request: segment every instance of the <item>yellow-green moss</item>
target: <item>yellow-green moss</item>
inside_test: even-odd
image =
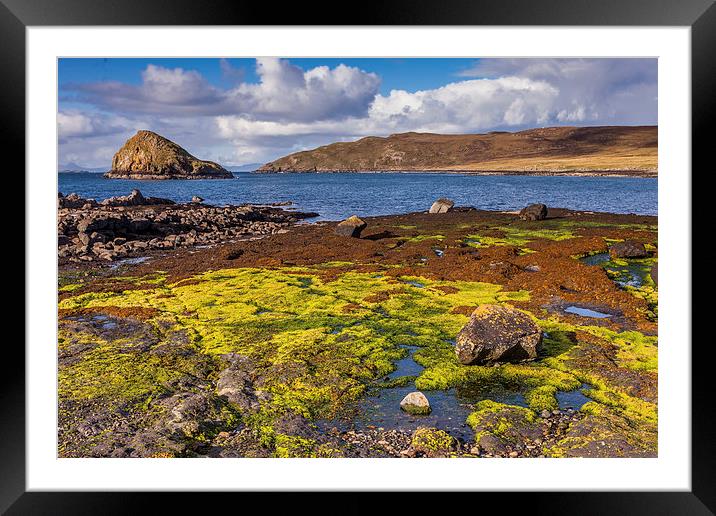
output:
[[[452,450],[455,445],[455,439],[446,432],[435,428],[419,427],[414,431],[411,441],[411,445],[415,450],[431,454],[447,454]]]
[[[364,301],[377,293],[395,289],[395,279],[368,273],[345,272],[330,282],[323,282],[317,272],[318,268],[234,269],[208,272],[178,283],[157,282],[150,288],[120,292],[86,293],[60,301],[60,308],[145,307],[159,310],[155,319],[172,330],[188,330],[192,336],[192,342],[202,354],[214,355],[235,352],[253,359],[261,373],[261,389],[272,395],[264,408],[267,416],[264,426],[269,426],[273,415],[294,412],[310,419],[332,417],[342,405],[361,397],[367,385],[395,370],[394,362],[404,356],[403,344],[437,348],[457,333],[467,320],[467,316],[450,313],[454,307],[472,303],[495,303],[529,299],[527,292],[504,292],[500,286],[485,283],[432,281],[425,278],[400,278],[401,281],[419,280],[424,289],[405,285],[404,290],[379,303]],[[109,347],[85,355],[80,363],[60,372],[61,390],[69,397],[93,398],[105,394],[108,389],[115,393],[124,389],[133,395],[151,390],[181,374],[182,368],[165,367],[161,359],[119,355]],[[456,292],[448,294],[437,288],[446,284],[456,288]]]

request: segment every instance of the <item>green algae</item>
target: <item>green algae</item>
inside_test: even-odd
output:
[[[437,281],[415,276],[389,277],[371,273],[345,272],[330,281],[321,280],[320,270],[330,264],[311,267],[286,267],[278,269],[242,268],[208,272],[180,282],[168,283],[163,275],[133,280],[146,288],[119,292],[92,292],[68,297],[59,303],[59,308],[143,307],[156,309],[159,313],[147,322],[172,331],[186,331],[192,348],[211,361],[226,353],[237,353],[253,360],[260,379],[256,390],[268,394],[257,414],[244,420],[259,432],[263,443],[278,457],[334,456],[338,452],[308,439],[283,434],[274,430],[274,421],[285,413],[297,414],[311,420],[333,417],[345,405],[361,397],[371,385],[383,388],[408,384],[414,377],[403,377],[381,383],[377,380],[396,370],[394,362],[405,356],[404,345],[418,346],[413,359],[425,368],[414,381],[419,390],[445,389],[476,383],[517,387],[524,392],[528,408],[515,407],[526,425],[537,412],[557,408],[556,392],[572,390],[587,382],[592,402],[585,405],[585,411],[607,408],[626,420],[655,425],[656,405],[634,397],[594,369],[575,366],[572,359],[584,345],[577,336],[581,331],[614,345],[616,366],[637,371],[657,371],[657,340],[637,332],[617,332],[601,327],[567,325],[557,319],[537,320],[546,333],[540,359],[534,362],[493,366],[465,366],[457,360],[451,340],[468,320],[466,315],[451,312],[454,307],[530,300],[528,291],[505,292],[500,285],[475,282]],[[70,399],[151,400],[167,392],[167,384],[196,371],[197,359],[121,352],[122,344],[83,334],[70,336],[60,332],[59,347],[81,340],[99,345],[74,364],[60,368],[60,397]],[[467,421],[475,429],[492,405],[482,401]],[[507,436],[510,417],[503,421],[489,431]]]
[[[418,427],[413,434],[411,440],[411,445],[413,449],[424,453],[429,456],[448,456],[453,449],[456,443],[455,439],[446,432],[435,428]]]
[[[421,234],[405,239],[406,242],[417,243],[429,240],[438,240],[442,241],[446,238],[444,235],[438,234],[431,235],[429,234]]]
[[[578,342],[561,353],[543,358],[541,362],[550,368],[571,374],[581,382],[592,386],[585,394],[603,406],[607,406],[631,420],[652,424],[657,422],[657,405],[633,395],[626,390],[609,375],[601,374],[599,368],[593,368],[588,365],[578,365],[574,359],[586,344]],[[557,331],[570,333],[583,332],[591,335],[615,347],[615,354],[612,360],[618,374],[620,369],[644,372],[657,371],[658,344],[656,336],[647,336],[639,332],[633,331],[616,332],[607,328],[594,326],[574,326],[554,320],[539,321],[541,326],[549,331],[550,337]]]
[[[495,402],[491,400],[485,400],[475,403],[474,410],[467,418],[466,422],[475,432],[475,440],[476,444],[482,444],[484,437],[493,436],[506,443],[510,443],[523,440],[526,434],[534,431],[536,418],[533,411],[526,408]]]
[[[247,268],[207,272],[185,281],[171,283],[157,281],[152,288],[119,292],[90,292],[66,298],[59,303],[60,308],[144,307],[157,309],[158,315],[148,321],[170,327],[174,331],[187,330],[199,354],[217,357],[227,353],[237,353],[253,360],[261,377],[258,389],[270,395],[262,406],[264,427],[270,428],[272,420],[284,413],[298,414],[308,419],[331,418],[343,405],[360,397],[367,387],[394,370],[394,362],[405,355],[401,345],[410,344],[427,348],[438,346],[458,332],[467,319],[464,315],[450,313],[454,307],[471,303],[497,303],[529,299],[527,292],[505,292],[499,285],[469,282],[445,282],[416,277],[394,279],[367,273],[346,272],[329,282],[322,281],[316,268],[251,269]],[[164,364],[163,358],[122,354],[112,347],[101,346],[98,350],[87,353],[79,363],[60,370],[61,395],[72,398],[156,396],[162,392],[162,386],[186,373],[188,369],[180,364]],[[379,293],[395,289],[396,281],[419,281],[423,288],[408,286],[378,303],[364,300]],[[449,294],[437,287],[452,286]]]
[[[477,234],[473,234],[465,236],[465,242],[474,247],[480,247],[501,246],[508,245],[518,247],[522,247],[535,240],[544,239],[559,241],[576,237],[573,232],[567,229],[555,228],[553,229],[541,227],[537,229],[522,228],[507,226],[498,226],[490,229],[502,232],[503,236],[499,237]]]

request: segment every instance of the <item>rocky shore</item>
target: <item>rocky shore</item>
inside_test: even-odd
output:
[[[421,213],[294,225],[303,216],[270,207],[215,208],[199,204],[179,205],[134,194],[97,203],[73,196],[60,197],[64,237],[74,239],[118,246],[176,235],[155,259],[115,273],[76,275],[69,259],[60,264],[58,340],[59,452],[60,457],[650,457],[657,456],[658,296],[655,280],[658,251],[657,217],[569,211],[535,204],[517,213],[479,211],[442,199]],[[216,239],[216,245],[205,247],[182,243],[192,232]],[[99,267],[98,253],[88,260],[72,255],[89,273]],[[125,230],[138,220],[150,222],[143,234]],[[234,227],[257,229],[245,234],[224,235]],[[263,239],[242,238],[266,229]]]
[[[179,204],[167,199],[143,196],[139,190],[133,190],[129,195],[114,197],[100,201],[82,198],[76,194],[58,195],[58,255],[61,263],[70,262],[113,261],[124,258],[142,255],[154,250],[164,250],[182,247],[205,246],[242,239],[255,238],[283,231],[292,224],[317,214],[290,212],[276,207],[247,205],[218,207],[206,205],[197,198],[195,202]]]

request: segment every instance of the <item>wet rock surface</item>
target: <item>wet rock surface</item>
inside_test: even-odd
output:
[[[109,262],[128,257],[144,255],[153,250],[164,250],[186,247],[213,245],[221,242],[265,236],[286,230],[288,226],[316,214],[291,211],[265,206],[228,206],[220,207],[204,205],[199,203],[177,204],[170,200],[143,196],[139,190],[133,190],[129,195],[111,198],[98,202],[71,194],[65,197],[60,194],[58,201],[58,255],[61,262],[89,262],[97,260]]]

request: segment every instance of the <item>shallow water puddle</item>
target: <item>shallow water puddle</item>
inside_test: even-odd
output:
[[[573,314],[578,315],[583,317],[600,318],[609,318],[613,315],[600,312],[586,308],[575,306],[570,306],[566,308],[565,307],[564,312]]]
[[[580,258],[581,262],[587,265],[600,266],[610,261],[610,257],[608,253],[599,253]]]
[[[437,256],[441,258],[444,256],[444,251],[440,249],[433,249],[433,250],[436,255]]]
[[[473,412],[475,402],[488,399],[498,402],[526,407],[527,403],[522,392],[497,384],[468,385],[446,390],[422,391],[429,400],[432,411],[427,415],[412,415],[400,410],[400,403],[407,394],[417,390],[413,380],[402,386],[378,389],[366,396],[358,402],[351,414],[340,420],[330,421],[329,425],[344,429],[364,430],[373,427],[411,431],[421,426],[432,426],[445,431],[458,438],[468,441],[474,439],[474,432],[466,423],[467,416]],[[388,380],[418,376],[424,368],[413,360],[413,353],[420,347],[411,345],[400,346],[409,350],[408,356],[395,362],[396,370],[385,378]]]
[[[417,281],[411,280],[403,280],[403,283],[413,286],[417,288],[425,288],[425,284],[421,283]]]
[[[110,265],[110,269],[116,269],[120,267],[120,266],[133,265],[139,264],[149,260],[149,256],[139,256],[141,257],[128,258],[120,260]]]
[[[402,345],[399,347],[410,350],[407,356],[395,362],[396,370],[385,377],[389,380],[394,380],[397,378],[408,376],[416,376],[420,374],[424,368],[413,359],[413,352],[419,347],[410,345]]]
[[[572,391],[558,391],[555,395],[560,409],[565,410],[569,409],[578,410],[586,403],[592,401],[590,398],[585,395],[582,391],[589,388],[590,386],[586,384],[582,384],[579,388]]]
[[[83,323],[89,323],[107,330],[115,329],[117,326],[117,322],[111,319],[108,315],[97,314],[89,316],[84,316],[68,317],[67,319]]]
[[[613,261],[608,253],[601,253],[580,258],[581,262],[587,265],[599,266],[605,269],[616,283],[621,287],[640,287],[645,285],[651,270],[652,262],[641,259],[628,259],[620,260],[619,263]]]

